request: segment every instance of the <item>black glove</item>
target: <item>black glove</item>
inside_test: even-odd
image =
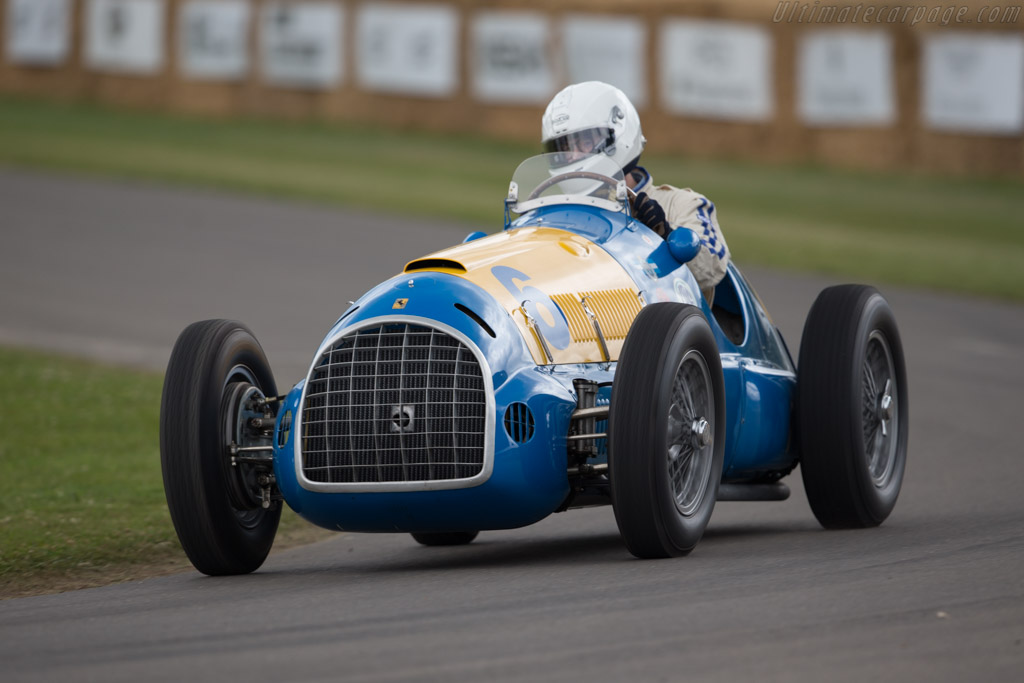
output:
[[[644,224],[664,239],[669,233],[669,228],[664,210],[657,201],[651,198],[644,191],[636,194],[633,204],[633,217]]]

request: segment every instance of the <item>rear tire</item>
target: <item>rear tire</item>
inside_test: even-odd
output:
[[[906,372],[901,342],[893,313],[883,296],[871,286],[845,285],[822,290],[808,315],[801,342],[798,370],[797,409],[802,476],[810,506],[818,521],[826,528],[874,527],[882,523],[894,509],[905,470],[909,422]]]
[[[275,396],[277,392],[270,366],[257,340],[243,324],[225,320],[209,320],[192,324],[180,334],[171,355],[163,389],[160,426],[161,461],[165,491],[171,518],[184,551],[198,571],[211,575],[245,574],[260,567],[270,550],[280,518],[281,504],[275,501],[265,510],[253,497],[252,466],[232,467],[226,450],[239,425],[239,401],[246,395]]]
[[[675,303],[656,303],[643,308],[628,332],[618,363],[611,398],[609,421],[609,473],[614,514],[624,542],[631,553],[640,558],[664,558],[689,554],[702,536],[714,508],[723,468],[726,420],[724,386],[720,355],[708,322],[697,307]]]
[[[473,541],[477,536],[479,532],[442,532],[438,533],[411,533],[412,537],[419,543],[425,546],[449,546],[466,545]]]

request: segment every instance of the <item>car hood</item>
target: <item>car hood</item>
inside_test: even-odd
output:
[[[598,362],[617,359],[630,325],[642,306],[640,293],[631,277],[611,255],[593,241],[569,231],[544,227],[525,227],[507,231],[437,252],[409,262],[403,272],[409,274],[429,271],[446,273],[470,281],[490,294],[514,321],[537,364]],[[597,332],[599,328],[604,339],[604,349]]]

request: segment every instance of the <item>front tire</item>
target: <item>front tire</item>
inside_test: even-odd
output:
[[[251,332],[243,324],[225,320],[209,320],[192,324],[181,333],[172,352],[164,381],[160,425],[161,461],[165,492],[172,521],[186,555],[199,571],[209,575],[245,574],[260,568],[270,550],[280,518],[281,504],[274,500],[266,510],[254,497],[253,466],[232,466],[227,450],[231,441],[241,442],[247,418],[242,407],[246,401],[276,396],[276,385],[264,352]]]
[[[803,481],[812,511],[824,528],[853,528],[881,525],[893,509],[900,491],[905,468],[909,423],[906,371],[901,341],[893,313],[883,296],[871,286],[845,285],[823,290],[809,312],[802,336],[798,367],[797,412]]]
[[[697,307],[675,303],[657,303],[645,307],[635,319],[620,354],[611,399],[609,419],[609,473],[614,514],[623,539],[632,554],[640,558],[664,558],[689,554],[703,535],[715,503],[722,474],[725,438],[725,398],[720,355],[708,322]]]

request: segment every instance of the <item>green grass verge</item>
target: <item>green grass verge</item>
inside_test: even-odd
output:
[[[0,348],[0,395],[6,398],[0,416],[0,481],[4,481],[4,494],[0,498],[0,598],[91,585],[186,568],[187,564],[170,521],[162,487],[158,435],[162,376],[19,350]],[[313,528],[289,512],[283,518],[279,547],[309,538]]]
[[[537,151],[536,146],[483,139],[316,123],[289,123],[259,120],[221,121],[0,98],[0,163],[166,181],[450,219],[492,232],[500,227],[502,199],[516,163]],[[871,282],[886,282],[1024,300],[1024,179],[963,179],[912,174],[872,174],[816,168],[674,158],[656,155],[658,131],[646,131],[653,142],[644,162],[658,181],[695,188],[715,200],[724,232],[737,262],[820,272]]]

